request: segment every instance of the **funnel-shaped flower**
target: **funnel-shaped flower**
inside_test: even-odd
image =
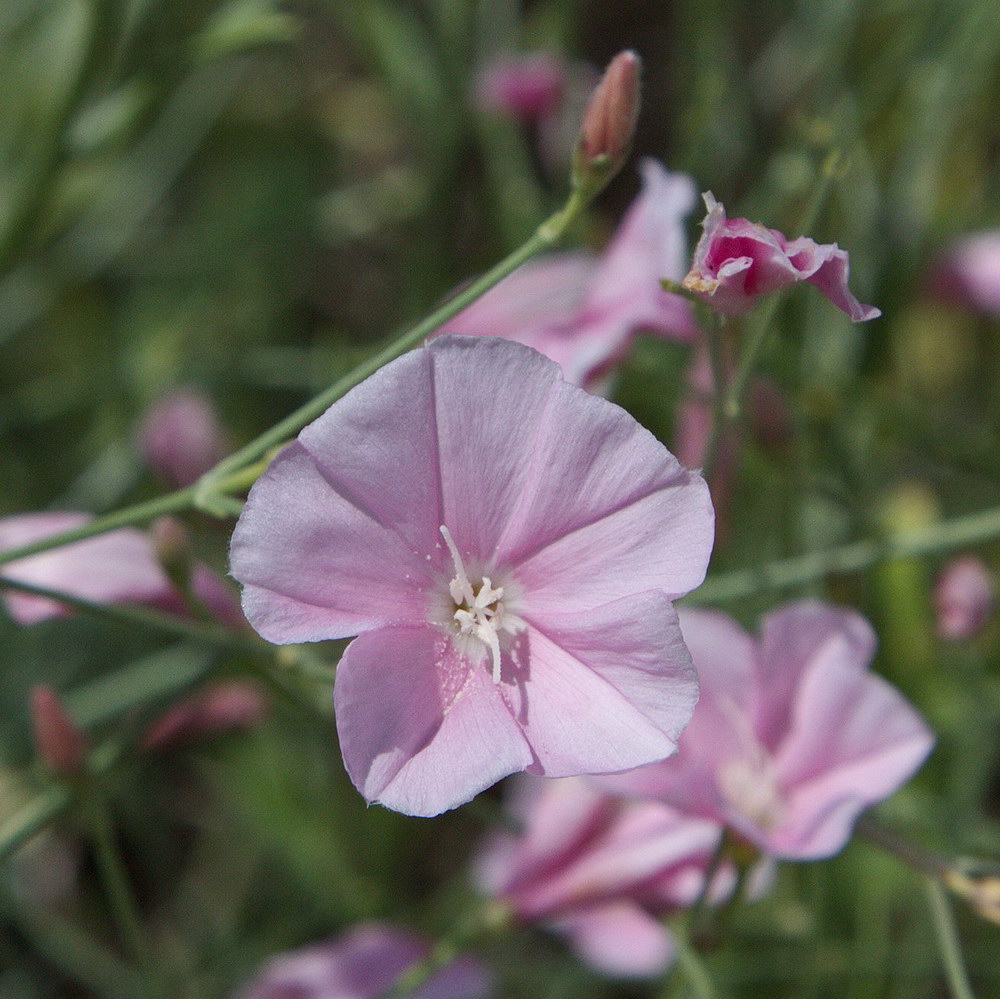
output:
[[[523,776],[511,782],[511,810],[524,832],[495,834],[475,862],[480,889],[510,905],[519,919],[551,928],[567,937],[572,947],[588,963],[607,974],[640,977],[661,974],[673,959],[675,944],[657,916],[692,903],[699,896],[709,863],[723,830],[717,823],[686,816],[658,802],[630,802],[598,791],[584,778],[545,781]],[[735,880],[731,868],[725,867],[713,887],[712,898],[729,892]]]
[[[724,208],[708,191],[703,195],[708,213],[702,223],[704,231],[695,251],[692,267],[683,282],[684,287],[700,296],[718,312],[727,315],[742,315],[754,307],[760,296],[781,290],[802,280],[811,283],[854,321],[873,319],[881,314],[880,310],[860,303],[848,290],[849,255],[835,244],[818,244],[806,236],[789,241],[782,233],[743,218],[727,219]]]
[[[700,677],[701,699],[675,759],[599,781],[616,791],[657,798],[689,812],[726,823],[771,856],[793,859],[816,859],[834,854],[845,845],[855,820],[864,808],[889,796],[915,772],[931,748],[934,739],[919,715],[897,690],[868,669],[876,641],[871,628],[857,613],[804,601],[781,609],[765,618],[759,644],[721,613],[688,609],[681,611],[681,626]]]
[[[444,331],[466,335],[498,336],[531,346],[559,363],[568,382],[589,387],[623,357],[634,335],[645,330],[688,342],[698,333],[689,301],[661,289],[661,278],[681,279],[688,253],[684,221],[695,203],[694,181],[684,174],[670,173],[654,160],[646,159],[641,164],[643,186],[604,253],[598,259],[587,253],[561,253],[528,262],[445,325]]]
[[[378,999],[388,994],[399,977],[428,954],[430,947],[423,939],[377,922],[358,926],[342,936],[275,956],[266,962],[255,977],[238,994],[237,999]],[[489,976],[477,962],[469,958],[459,958],[434,974],[421,985],[399,999],[484,999],[493,992]]]
[[[432,815],[461,804],[503,776],[524,770],[551,776],[612,772],[669,756],[697,698],[695,681],[670,601],[701,583],[712,544],[712,512],[703,479],[688,471],[624,411],[563,381],[557,367],[536,352],[502,339],[444,337],[389,364],[330,408],[279,455],[255,485],[233,536],[231,570],[244,586],[244,611],[262,636],[279,644],[360,635],[345,652],[336,679],[335,706],[342,751],[350,775],[365,798],[411,814]]]

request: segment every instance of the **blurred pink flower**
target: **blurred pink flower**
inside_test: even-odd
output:
[[[176,389],[163,396],[147,411],[137,435],[140,450],[147,464],[173,486],[186,486],[193,483],[222,459],[227,452],[226,434],[219,421],[211,399],[196,389]]]
[[[250,622],[266,640],[283,644],[359,635],[339,662],[334,706],[347,771],[365,798],[409,814],[430,815],[455,807],[506,775],[525,770],[549,776],[615,771],[669,756],[696,700],[696,684],[670,601],[701,583],[712,544],[712,512],[705,486],[626,412],[563,381],[556,365],[523,346],[499,339],[442,337],[386,366],[339,401],[280,454],[253,487],[232,539],[231,563]]]
[[[870,626],[856,613],[810,601],[786,605],[765,618],[759,643],[722,613],[682,608],[681,626],[700,677],[701,695],[694,717],[683,736],[675,759],[598,781],[614,791],[662,800],[689,813],[725,823],[770,856],[789,859],[817,859],[835,854],[844,846],[862,809],[889,796],[916,771],[932,747],[933,737],[922,719],[896,689],[868,670],[876,639]]]
[[[743,218],[727,220],[724,207],[708,192],[703,195],[708,213],[702,223],[704,231],[696,247],[692,267],[683,282],[684,287],[700,296],[717,312],[727,315],[742,315],[754,307],[761,295],[772,293],[801,281],[808,281],[855,321],[871,320],[882,314],[879,309],[861,304],[848,290],[849,258],[836,244],[818,244],[806,237],[789,240],[779,232]]]
[[[550,52],[536,52],[502,56],[484,66],[476,82],[476,102],[484,109],[531,121],[541,118],[554,112],[562,100],[567,80],[567,69],[563,61]]]
[[[968,236],[954,244],[941,256],[931,277],[931,287],[941,297],[952,303],[966,306],[990,316],[1000,316],[1000,229],[994,229]]]
[[[157,559],[148,535],[136,529],[123,528],[8,563],[0,568],[0,576],[100,604],[134,603],[147,605],[178,614],[186,613],[183,599],[171,583]],[[87,514],[71,512],[23,514],[0,519],[0,551],[11,550],[83,525],[92,518]],[[223,582],[204,565],[195,565],[192,575],[194,593],[218,619],[232,625],[244,625],[243,619],[234,596]],[[46,597],[4,589],[2,598],[12,618],[20,624],[30,624],[69,612],[65,606]]]
[[[556,254],[527,263],[446,324],[442,331],[467,335],[498,336],[532,346],[561,365],[567,381],[589,387],[623,357],[636,333],[648,331],[687,342],[698,334],[690,303],[661,289],[660,278],[681,279],[687,260],[687,241],[683,221],[694,205],[695,185],[687,175],[669,173],[657,162],[648,158],[641,163],[643,188],[600,258],[584,252]]]
[[[937,614],[937,631],[940,637],[957,641],[971,639],[984,628],[992,614],[996,600],[996,589],[991,572],[977,556],[963,555],[952,560],[938,579],[934,594],[934,601]]]
[[[694,902],[700,894],[707,868],[723,830],[717,823],[686,816],[657,802],[631,802],[599,792],[584,777],[550,781],[522,776],[511,781],[511,810],[523,833],[496,832],[474,863],[477,881],[484,892],[509,904],[521,921],[537,922],[565,936],[584,962],[609,975],[649,977],[661,974],[674,958],[674,943],[658,917]],[[714,901],[732,891],[735,873],[727,866],[718,873],[712,892]]]
[[[267,698],[254,684],[238,680],[215,682],[170,707],[150,726],[142,740],[142,748],[147,750],[164,748],[197,739],[236,729],[250,728],[263,718],[268,708]]]
[[[256,976],[237,993],[235,999],[379,999],[387,994],[400,976],[429,954],[429,945],[416,936],[379,923],[364,923],[338,937],[273,957],[264,964]],[[485,999],[493,992],[490,976],[478,962],[466,957],[457,959],[431,976],[413,991],[405,993],[405,999]]]

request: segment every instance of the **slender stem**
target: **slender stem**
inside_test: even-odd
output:
[[[1000,537],[1000,506],[911,531],[890,535],[882,539],[863,540],[832,548],[815,551],[751,568],[724,573],[708,579],[696,592],[693,602],[720,602],[744,598],[763,592],[790,588],[818,581],[831,574],[859,572],[879,563],[897,558],[918,557],[972,545]]]
[[[702,915],[709,901],[712,885],[720,869],[727,852],[729,841],[729,835],[728,830],[723,830],[720,834],[716,845],[705,871],[704,877],[696,899],[688,910],[686,923],[688,939],[696,939],[700,926]]]
[[[96,860],[105,892],[121,937],[137,964],[145,971],[148,995],[166,996],[166,991],[159,980],[154,953],[146,934],[132,893],[123,859],[106,806],[96,786],[89,784],[80,788],[80,796],[95,849]]]
[[[710,480],[717,461],[721,444],[730,419],[727,409],[727,394],[726,390],[727,372],[725,335],[726,331],[726,322],[724,317],[712,312],[708,322],[706,339],[712,375],[711,426],[709,437],[705,447],[702,472],[706,482]]]
[[[953,999],[975,999],[964,961],[952,911],[945,890],[937,879],[928,877],[923,880],[938,946],[941,953],[947,983]]]
[[[950,865],[944,858],[920,848],[906,840],[868,815],[863,815],[856,824],[856,830],[862,837],[903,862],[915,870],[929,877],[940,879],[949,869]]]
[[[44,789],[0,826],[0,863],[2,863],[42,830],[68,807],[71,797],[66,788],[58,784],[52,784]]]
[[[684,931],[677,929],[672,929],[677,951],[677,964],[686,977],[696,999],[719,999],[719,993],[715,987],[705,965],[700,956],[690,943]]]

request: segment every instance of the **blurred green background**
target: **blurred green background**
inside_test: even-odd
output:
[[[635,47],[646,63],[636,152],[689,172],[731,210],[792,234],[819,186],[820,165],[835,151],[840,166],[808,235],[851,251],[853,291],[885,316],[856,327],[819,295],[800,288],[782,298],[763,364],[789,415],[781,440],[747,439],[712,569],[716,573],[1000,505],[1000,347],[997,321],[936,301],[928,286],[935,259],[959,235],[1000,224],[1000,5],[974,0],[591,0],[272,3],[268,0],[3,0],[0,12],[0,516],[42,509],[109,510],[163,491],[138,454],[134,434],[148,405],[173,386],[197,386],[213,399],[234,445],[250,440],[521,241],[564,199],[574,112],[541,150],[536,129],[481,109],[474,98],[476,75],[500,53],[544,50],[599,69],[621,47]],[[377,917],[440,935],[474,898],[463,870],[490,806],[424,821],[366,808],[343,774],[330,722],[279,700],[259,729],[118,765],[107,780],[119,837],[152,934],[182,997],[225,997],[265,956]],[[759,592],[724,606],[747,625],[786,596],[812,594],[860,608],[880,631],[879,667],[928,716],[940,743],[926,770],[881,813],[926,848],[1000,858],[1000,628],[953,647],[934,638],[930,588],[944,557],[892,562],[783,593]],[[831,863],[782,868],[774,895],[738,912],[705,957],[722,995],[794,997],[935,997],[947,994],[919,877],[860,841]],[[239,654],[83,616],[22,628],[0,615],[0,819],[38,791],[24,704],[32,683],[52,682],[99,738],[122,724],[114,691],[148,714],[206,675],[242,675],[254,665]],[[93,860],[71,817],[7,865],[0,879],[0,997],[137,996],[94,880]],[[484,949],[507,997],[614,997],[686,994],[681,975],[651,987],[602,981],[578,966],[558,942],[525,929]],[[688,358],[687,347],[643,338],[618,374],[612,395],[670,445]],[[958,905],[960,933],[978,995],[1000,995],[1000,930]],[[574,232],[575,245],[600,247],[639,187],[631,161]],[[228,526],[188,518],[200,555],[224,572]],[[319,675],[336,657],[338,646],[314,650]],[[993,566],[1000,551],[995,542],[978,551]],[[308,699],[323,696],[297,674]]]

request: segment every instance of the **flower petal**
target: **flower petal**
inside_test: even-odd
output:
[[[471,664],[457,653],[449,637],[432,625],[401,628],[387,628],[361,635],[348,648],[339,665],[334,695],[338,731],[345,765],[355,785],[366,799],[407,814],[431,816],[460,805],[503,777],[523,770],[532,760],[531,752],[483,664]]]
[[[528,673],[519,684],[503,689],[537,759],[529,770],[552,777],[619,771],[662,759],[675,751],[678,734],[690,718],[697,696],[697,683],[669,601],[654,591],[580,614],[547,617],[541,626],[532,620],[527,634]]]
[[[252,626],[270,642],[285,643],[342,637],[394,622],[422,620],[426,614],[426,589],[434,581],[425,556],[411,549],[396,531],[335,490],[319,472],[315,459],[296,441],[284,449],[255,484],[233,535],[231,547],[231,573],[244,584],[244,610]]]
[[[641,978],[654,978],[663,973],[674,961],[676,948],[669,933],[659,921],[632,902],[625,900],[591,908],[561,920],[553,926],[555,930],[568,936],[572,948],[584,962],[602,973],[614,976]]]

